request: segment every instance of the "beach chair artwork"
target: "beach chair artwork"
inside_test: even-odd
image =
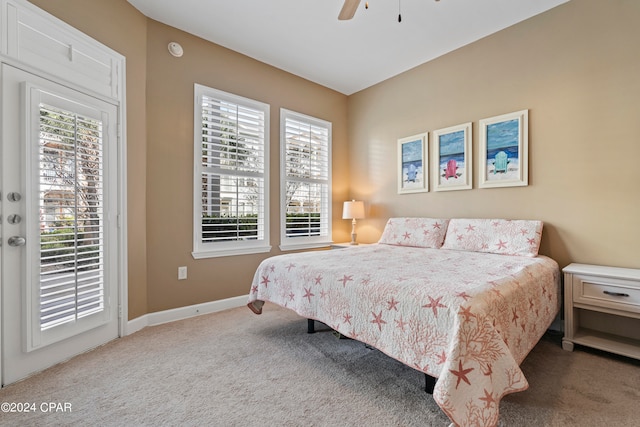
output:
[[[398,139],[398,193],[428,192],[428,154],[425,149],[427,134],[423,133],[409,137]]]
[[[447,181],[450,177],[457,178],[458,178],[457,171],[457,164],[456,160],[452,159],[450,159],[447,163],[445,170],[444,176]]]
[[[528,109],[515,112],[480,120],[479,125],[480,130],[479,149],[481,156],[480,165],[479,188],[528,186]]]
[[[508,172],[507,171],[508,163],[509,163],[508,156],[504,151],[500,151],[495,155],[494,164],[494,169],[493,173],[495,174],[499,172],[504,173]]]

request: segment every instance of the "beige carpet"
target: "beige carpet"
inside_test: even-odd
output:
[[[145,329],[0,390],[0,402],[33,402],[39,409],[34,413],[0,413],[0,426],[160,426],[449,426],[449,420],[423,389],[423,375],[358,342],[338,339],[326,328],[313,335],[306,334],[306,321],[289,311],[267,303],[263,315],[257,316],[244,307]],[[640,426],[637,414],[640,403],[640,362],[582,349],[571,352],[561,350],[559,335],[547,334],[521,365],[530,383],[530,390],[505,397],[501,403],[501,426]],[[71,404],[71,412],[40,412],[40,405],[47,402]]]

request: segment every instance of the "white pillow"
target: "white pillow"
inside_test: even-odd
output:
[[[378,243],[392,245],[433,248],[440,248],[443,242],[449,220],[445,219],[419,218],[402,218],[390,218],[387,223],[380,239]]]
[[[449,249],[533,257],[538,255],[543,225],[543,221],[531,220],[479,219],[458,219],[450,219],[448,230],[442,248]]]

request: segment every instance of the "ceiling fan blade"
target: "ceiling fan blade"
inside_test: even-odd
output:
[[[360,0],[345,0],[342,8],[337,19],[342,20],[347,20],[352,19],[359,5]]]

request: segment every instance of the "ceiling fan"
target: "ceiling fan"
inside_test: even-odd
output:
[[[360,0],[345,0],[342,8],[338,16],[338,20],[348,20],[352,19],[360,3]]]
[[[349,20],[353,18],[358,7],[360,3],[360,0],[344,0],[343,6],[338,16],[338,20]],[[398,21],[401,22],[401,15],[399,10]],[[368,10],[368,0],[365,4],[365,6]],[[400,0],[399,1],[399,8],[400,10]],[[438,2],[441,0],[436,0],[434,1]]]

